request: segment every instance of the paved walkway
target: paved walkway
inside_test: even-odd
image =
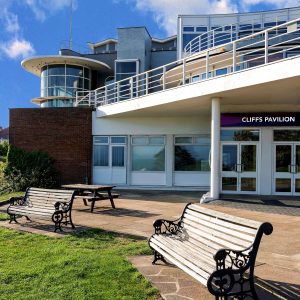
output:
[[[253,199],[254,205],[249,198],[245,202],[225,199],[206,205],[210,208],[243,217],[260,221],[269,221],[273,224],[274,230],[271,236],[264,236],[257,258],[256,274],[264,280],[266,284],[273,286],[273,291],[282,293],[285,299],[299,299],[300,291],[300,218],[298,214],[295,215],[294,210],[300,210],[296,200],[290,205],[294,207],[285,211],[285,215],[278,211],[277,205],[267,205],[263,202]],[[120,191],[122,197],[115,201],[117,209],[112,209],[107,200],[97,204],[94,213],[90,213],[89,207],[84,206],[81,200],[76,200],[74,207],[73,220],[79,231],[87,228],[98,228],[148,238],[153,232],[152,226],[153,220],[160,218],[175,219],[180,216],[183,209],[187,202],[199,202],[202,193],[196,192],[165,192],[149,191],[145,192],[139,191]],[[130,258],[137,267],[153,284],[159,288],[163,297],[168,300],[183,299],[213,299],[207,294],[207,290],[183,272],[171,266],[151,266],[150,257]],[[27,222],[23,217],[18,224],[8,224],[8,222],[0,222],[1,226],[59,237],[71,233],[72,229],[67,229],[62,233],[53,233],[53,224],[45,222]],[[269,295],[261,299],[279,299]],[[284,203],[289,200],[281,199]],[[246,206],[250,205],[251,209]],[[268,212],[264,212],[268,208]],[[166,275],[171,277],[164,277]]]

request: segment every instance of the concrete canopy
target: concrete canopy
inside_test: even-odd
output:
[[[33,57],[26,59],[21,62],[22,67],[29,72],[35,75],[40,76],[42,67],[46,65],[57,64],[63,64],[78,65],[90,68],[94,70],[104,71],[108,71],[112,69],[105,63],[97,60],[76,56],[65,56],[57,55],[55,56],[41,56]]]

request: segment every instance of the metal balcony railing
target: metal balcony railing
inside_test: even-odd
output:
[[[189,42],[184,48],[184,52],[183,56],[186,57],[202,51],[212,47],[219,46],[233,41],[243,37],[248,36],[275,26],[283,24],[287,22],[286,16],[271,16],[267,18],[265,16],[262,23],[257,20],[253,19],[248,21],[244,20],[242,24],[240,23],[233,24],[216,27],[209,31],[204,33],[200,34]]]
[[[226,74],[233,73],[286,59],[292,56],[300,56],[300,18],[299,18],[235,40],[222,45],[209,48],[205,50],[182,59],[148,71],[107,85],[96,89],[92,91],[78,91],[76,95],[76,106],[82,105],[95,107],[114,104],[134,99],[173,88],[211,79]]]

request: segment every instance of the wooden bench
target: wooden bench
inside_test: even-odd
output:
[[[10,199],[10,204],[8,208],[7,207],[7,212],[10,216],[10,223],[13,221],[17,222],[16,220],[16,216],[25,216],[29,221],[31,217],[35,217],[41,219],[49,219],[53,221],[55,225],[54,231],[56,232],[58,228],[62,232],[61,224],[67,225],[70,224],[74,230],[75,227],[73,223],[71,214],[74,196],[74,191],[66,190],[43,189],[31,187],[27,189],[24,197],[14,197]]]
[[[207,287],[210,293],[215,295],[216,299],[227,299],[231,298],[244,299],[250,296],[255,299],[258,299],[254,285],[254,269],[256,257],[261,239],[263,234],[270,235],[274,229],[270,223],[262,223],[233,216],[202,207],[202,206],[194,204],[188,204],[183,211],[181,218],[175,221],[171,221],[160,219],[155,221],[153,225],[156,232],[149,238],[149,245],[154,251],[154,264],[159,260],[166,262],[165,259],[177,266]]]

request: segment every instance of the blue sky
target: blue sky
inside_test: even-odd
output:
[[[8,109],[18,107],[38,107],[30,103],[31,98],[38,97],[40,92],[40,79],[22,69],[20,62],[28,56],[58,54],[59,49],[63,42],[69,39],[70,0],[0,0],[0,126],[5,127],[9,124]],[[73,0],[73,34],[74,48],[85,48],[87,42],[96,42],[111,37],[116,37],[116,28],[131,26],[146,26],[152,36],[162,38],[176,33],[177,14],[227,13],[232,12],[255,11],[288,7],[300,5],[300,0],[164,0]]]

